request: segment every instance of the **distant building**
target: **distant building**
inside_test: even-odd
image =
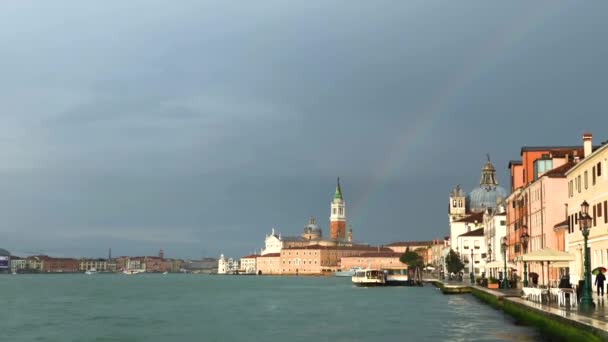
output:
[[[0,273],[7,273],[10,271],[11,261],[11,257],[10,252],[4,249],[0,249]]]
[[[187,260],[182,263],[181,271],[189,273],[200,273],[209,274],[218,272],[218,259],[214,258],[204,258],[200,260]]]
[[[11,270],[14,272],[18,272],[27,268],[27,260],[24,258],[19,257],[11,256]]]
[[[247,274],[255,274],[256,272],[256,260],[259,255],[253,254],[241,258],[240,261],[240,272]]]
[[[107,259],[84,259],[84,258],[79,260],[79,269],[82,273],[93,269],[99,272],[108,272],[113,271],[110,269],[111,263],[110,264]],[[115,266],[114,269],[115,271]]]
[[[341,268],[344,270],[357,267],[366,268],[395,269],[407,269],[407,265],[400,262],[400,258],[402,254],[391,251],[385,252],[369,252],[354,256],[345,256],[341,258]]]
[[[231,258],[225,258],[223,254],[221,254],[220,258],[218,261],[218,274],[233,274],[238,273],[239,267],[239,261],[235,259]]]
[[[257,257],[256,260],[257,274],[262,275],[320,275],[330,273],[335,271],[341,269],[341,258],[351,256],[359,256],[366,253],[373,253],[392,252],[389,248],[383,247],[373,247],[360,245],[348,246],[333,246],[311,245],[313,246],[295,247],[291,247],[282,249],[281,253],[268,254]]]

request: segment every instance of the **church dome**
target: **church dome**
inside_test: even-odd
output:
[[[303,232],[302,237],[309,240],[312,239],[318,239],[322,237],[322,230],[316,225],[316,221],[314,217],[311,217],[308,223],[304,228]]]
[[[469,207],[471,212],[482,212],[489,208],[495,209],[498,202],[502,202],[507,196],[507,191],[498,185],[495,168],[490,161],[489,155],[488,160],[484,167],[483,166],[480,182],[480,186],[471,191],[469,198]]]

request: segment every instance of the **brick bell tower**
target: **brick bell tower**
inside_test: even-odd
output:
[[[330,239],[339,240],[345,240],[346,236],[346,227],[345,204],[341,191],[340,182],[339,177],[337,180],[337,184],[333,200],[331,203],[330,220]]]

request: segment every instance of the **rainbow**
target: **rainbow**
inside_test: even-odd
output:
[[[452,77],[438,89],[431,102],[418,112],[411,116],[421,118],[412,123],[409,113],[404,113],[403,127],[403,133],[397,137],[392,147],[388,150],[376,172],[366,185],[362,195],[353,202],[349,217],[357,217],[362,223],[369,214],[370,203],[378,194],[383,192],[389,180],[397,176],[412,151],[416,150],[431,134],[435,125],[450,115],[450,107],[461,94],[476,80],[480,79],[498,66],[505,51],[511,48],[521,41],[533,28],[541,25],[549,18],[557,15],[566,9],[567,4],[548,8],[541,3],[530,3],[523,14],[514,21],[503,27],[484,45],[480,46],[473,58]]]

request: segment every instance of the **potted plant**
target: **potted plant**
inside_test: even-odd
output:
[[[497,279],[493,277],[489,277],[488,279],[488,283],[487,288],[490,289],[498,289],[499,287],[499,283],[498,279]]]

